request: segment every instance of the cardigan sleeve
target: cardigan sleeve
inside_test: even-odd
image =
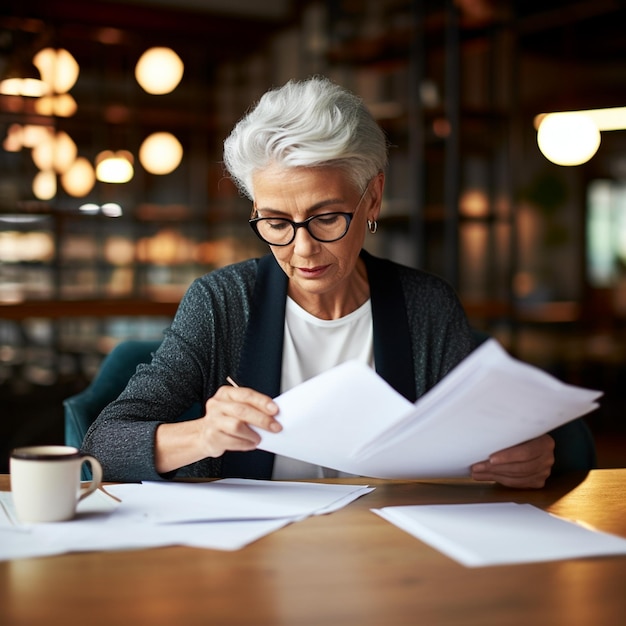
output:
[[[155,434],[159,424],[177,421],[187,416],[194,405],[201,415],[206,401],[224,381],[226,376],[237,368],[244,332],[249,315],[249,297],[254,278],[254,262],[250,261],[219,270],[194,281],[183,298],[171,325],[165,332],[164,340],[149,364],[140,365],[121,395],[104,409],[87,432],[81,448],[102,462],[105,480],[133,481],[140,480],[156,480],[163,478],[155,469]],[[178,475],[216,475],[215,460],[208,459],[179,470]]]

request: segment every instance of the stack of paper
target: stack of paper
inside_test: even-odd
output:
[[[570,521],[559,518],[528,504],[508,503],[397,506],[372,510],[378,515],[466,566],[472,567],[548,561],[565,559],[626,554],[626,539],[613,535],[592,530]]]
[[[72,521],[43,524],[20,524],[16,519],[10,492],[0,492],[0,560],[50,555],[76,551],[131,549],[178,545],[227,550],[236,550],[288,524],[310,516],[331,513],[374,489],[362,486],[233,479],[226,479],[207,483],[153,483],[113,485],[105,488],[114,498],[99,490],[79,503],[78,514]]]
[[[345,363],[299,385],[276,398],[283,430],[276,434],[260,430],[261,449],[352,474],[382,478],[412,478],[466,476],[472,464],[486,459],[493,453],[543,434],[596,408],[600,392],[565,384],[541,370],[512,358],[495,340],[489,340],[471,354],[433,388],[414,404],[409,402],[366,365],[353,361]]]

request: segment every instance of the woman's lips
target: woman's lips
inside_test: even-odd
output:
[[[315,278],[323,274],[329,266],[324,264],[323,266],[319,266],[311,268],[300,267],[296,269],[300,275],[306,278]]]

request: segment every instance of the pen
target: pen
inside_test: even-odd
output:
[[[277,422],[273,422],[268,429],[274,432],[279,432],[283,428]],[[237,388],[241,386],[230,376],[226,376],[226,381],[232,386]],[[271,404],[273,409],[275,408],[273,401]],[[276,411],[273,410],[272,413],[274,414]]]

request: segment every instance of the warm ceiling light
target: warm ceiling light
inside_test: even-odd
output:
[[[41,115],[61,117],[71,117],[77,111],[77,103],[70,94],[66,93],[57,95],[56,94],[43,96],[35,101],[34,106],[35,112]]]
[[[33,161],[40,170],[46,170],[53,169],[59,173],[63,173],[70,168],[77,156],[77,146],[70,136],[65,131],[60,131],[55,134],[52,132],[45,139],[34,146],[31,153]]]
[[[0,93],[6,95],[15,96],[40,97],[48,92],[49,88],[47,84],[42,80],[39,70],[30,61],[19,58],[15,58],[7,63],[7,67],[0,81]]]
[[[174,90],[181,80],[184,69],[184,64],[178,55],[171,48],[161,47],[153,47],[144,52],[137,63],[135,70],[135,77],[140,86],[148,93],[158,95],[169,93]]]
[[[49,85],[50,91],[57,94],[62,94],[66,93],[73,87],[77,80],[79,73],[79,65],[71,54],[67,50],[63,49],[44,48],[37,53],[33,59],[33,63],[40,71],[42,80]]]
[[[139,151],[139,159],[145,170],[153,174],[162,175],[168,174],[177,168],[181,161],[183,154],[183,147],[175,136],[166,132],[158,132],[152,134],[145,139],[142,144]]]
[[[27,124],[23,127],[22,142],[24,147],[32,148],[41,142],[47,140],[52,129],[51,127],[32,124]]]
[[[613,108],[594,109],[553,113],[551,115],[557,115],[584,114],[591,118],[595,123],[599,131],[626,130],[626,107],[611,107]],[[547,114],[543,113],[535,117],[534,122],[535,127],[537,130],[541,122]]]
[[[542,120],[537,131],[537,142],[540,149],[546,158],[557,165],[568,166],[579,165],[589,160],[596,152],[600,144],[600,133],[595,123],[587,114],[573,113],[555,113],[546,115]]]
[[[50,200],[56,195],[57,187],[56,174],[51,171],[41,171],[36,174],[33,181],[32,188],[35,197],[41,200]]]
[[[78,157],[67,171],[61,175],[61,183],[67,194],[76,197],[84,197],[92,190],[95,184],[95,172],[90,162],[84,157]]]
[[[133,163],[133,157],[130,152],[122,150],[115,152],[108,150],[98,154],[96,158],[96,177],[100,182],[115,183],[125,183],[132,179],[134,174]]]
[[[23,147],[23,129],[21,125],[15,123],[8,127],[7,134],[3,142],[3,149],[8,152],[19,152]]]
[[[487,195],[483,190],[475,189],[469,189],[462,193],[459,200],[459,207],[460,211],[464,216],[471,217],[484,217],[488,215],[489,211],[489,199]]]

